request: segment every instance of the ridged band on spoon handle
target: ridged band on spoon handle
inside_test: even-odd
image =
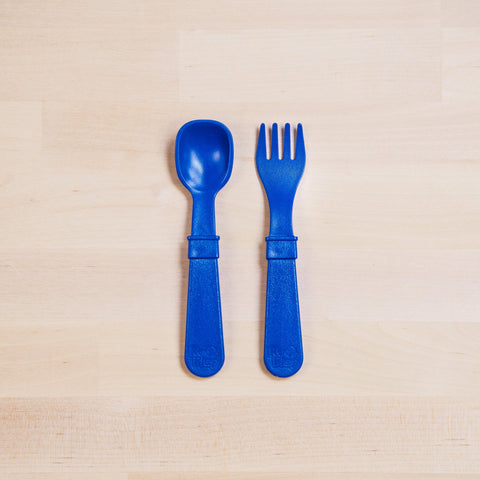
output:
[[[264,362],[267,369],[274,375],[280,377],[288,377],[296,373],[300,368],[303,362],[303,352],[298,295],[296,271],[296,243],[297,237],[267,237],[267,255],[268,263],[266,297],[264,355]]]
[[[221,307],[217,257],[219,256],[218,245],[219,236],[202,236],[194,235],[188,237],[189,243],[189,269],[188,292],[185,344],[185,364],[192,373],[201,377],[207,377],[215,374],[220,370],[224,362],[224,352]]]

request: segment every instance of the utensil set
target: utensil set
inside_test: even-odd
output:
[[[220,292],[218,275],[219,239],[215,232],[215,196],[230,178],[233,162],[233,138],[227,127],[219,122],[211,120],[196,120],[187,123],[180,129],[176,137],[175,156],[177,173],[181,182],[191,193],[193,201],[191,234],[188,239],[189,274],[184,358],[187,368],[194,374],[201,377],[211,377],[220,370],[224,362],[224,352]],[[297,127],[295,154],[291,155],[291,133],[289,124],[285,125],[283,154],[280,159],[278,144],[278,124],[272,124],[271,158],[267,158],[266,129],[263,123],[259,132],[256,155],[257,170],[268,199],[270,214],[270,231],[266,239],[266,258],[268,262],[266,297],[264,349],[264,363],[270,373],[278,377],[289,377],[299,370],[303,362],[303,354],[296,272],[297,238],[293,233],[292,216],[294,197],[305,166],[305,150],[302,124]]]

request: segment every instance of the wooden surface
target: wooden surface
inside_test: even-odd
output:
[[[2,0],[0,12],[0,479],[98,479],[115,480],[199,479],[444,480],[480,478],[480,2],[473,0],[393,0],[205,1]],[[236,144],[233,176],[217,198],[217,231],[221,238],[220,268],[226,355],[224,370],[209,380],[190,377],[182,362],[187,273],[186,248],[191,201],[175,176],[173,149],[175,134],[182,124],[194,118],[215,118],[230,127]],[[303,122],[307,144],[307,166],[295,202],[294,227],[299,239],[298,276],[305,349],[305,367],[292,379],[276,380],[267,374],[261,363],[265,278],[264,240],[268,223],[265,199],[254,166],[257,126],[274,122]]]

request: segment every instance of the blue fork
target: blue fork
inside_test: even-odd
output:
[[[285,124],[283,159],[279,158],[278,135],[278,126],[275,122],[272,127],[271,158],[267,160],[265,124],[260,125],[256,155],[257,170],[268,198],[270,213],[270,231],[266,241],[266,257],[268,262],[266,297],[264,349],[264,363],[269,372],[278,377],[289,377],[299,370],[303,362],[303,353],[296,273],[297,237],[293,235],[292,216],[294,197],[305,166],[305,150],[302,125],[298,123],[295,156],[291,159],[291,141],[290,124]]]

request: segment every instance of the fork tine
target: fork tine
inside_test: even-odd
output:
[[[295,158],[304,159],[305,159],[305,148],[302,124],[298,124],[297,127],[296,143]]]
[[[259,160],[266,159],[266,130],[265,125],[266,124],[262,123],[260,129],[258,137],[256,156],[257,161]]]
[[[275,160],[279,158],[278,137],[278,124],[274,123],[272,127],[272,135],[271,150],[271,154],[270,159]]]
[[[286,122],[284,132],[284,141],[283,160],[287,160],[291,159],[291,141],[290,124]]]

